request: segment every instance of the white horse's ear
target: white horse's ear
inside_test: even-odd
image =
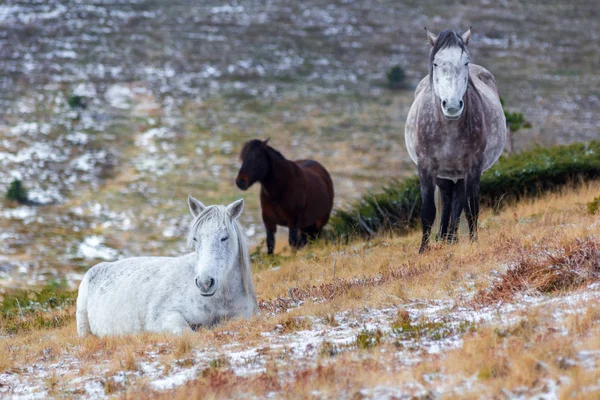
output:
[[[226,209],[231,218],[235,220],[236,219],[241,215],[244,205],[244,199],[242,198],[228,205]]]
[[[431,46],[433,46],[435,43],[438,37],[438,36],[429,31],[428,30],[425,26],[424,28],[427,34],[428,40]]]
[[[206,209],[206,206],[198,200],[193,197],[190,194],[188,197],[188,202],[189,208],[191,213],[194,218],[198,216],[200,213]]]
[[[469,43],[469,39],[470,41],[472,27],[470,27],[467,31],[462,34],[462,38],[465,45],[466,47]]]

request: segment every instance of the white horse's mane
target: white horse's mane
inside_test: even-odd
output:
[[[248,249],[247,239],[240,226],[237,220],[231,218],[225,206],[219,205],[213,205],[207,207],[195,218],[190,227],[187,239],[187,246],[190,250],[194,249],[194,237],[201,226],[208,222],[215,220],[224,224],[227,230],[230,234],[234,233],[237,238],[239,261],[239,266],[241,270],[242,281],[245,292],[252,297],[256,311],[258,308],[256,297],[251,275],[250,263]]]

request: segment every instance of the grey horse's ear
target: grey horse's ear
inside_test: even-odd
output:
[[[235,220],[236,219],[241,215],[244,205],[244,199],[242,198],[228,205],[226,209],[231,218]]]
[[[188,197],[188,203],[190,211],[194,218],[196,217],[206,209],[206,206],[198,200],[193,197],[190,194]]]
[[[470,27],[467,31],[462,34],[462,38],[465,45],[466,47],[469,43],[470,37],[471,37],[472,27]]]
[[[432,47],[434,45],[438,37],[438,36],[429,31],[428,30],[425,26],[424,28],[427,34],[428,40]]]

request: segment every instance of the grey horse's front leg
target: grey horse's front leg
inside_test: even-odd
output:
[[[465,212],[469,227],[470,240],[477,241],[477,229],[479,210],[479,191],[481,172],[476,170],[474,173],[468,175],[466,179],[466,199]]]
[[[453,190],[451,211],[451,215],[450,226],[448,234],[448,242],[456,242],[458,238],[458,230],[460,222],[460,217],[465,206],[466,193],[465,192],[465,179],[459,179],[454,185]]]
[[[418,253],[423,253],[427,246],[430,236],[436,213],[435,204],[435,185],[433,175],[428,171],[421,167],[419,168],[420,188],[422,198],[421,215],[420,213],[423,233],[422,234],[422,242]]]
[[[448,227],[450,220],[454,184],[453,180],[437,178],[436,183],[440,190],[442,202],[442,209],[440,225],[440,229],[438,234],[435,240],[439,240],[446,241],[448,238]]]

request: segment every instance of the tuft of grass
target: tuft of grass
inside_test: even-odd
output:
[[[282,320],[281,325],[282,333],[288,333],[297,331],[302,330],[308,330],[312,328],[311,320],[307,318],[299,317],[285,316],[287,317]]]
[[[600,140],[587,143],[577,143],[569,145],[546,148],[539,147],[523,153],[501,157],[499,161],[482,175],[480,185],[480,204],[498,209],[507,202],[540,195],[579,180],[590,180],[600,178]],[[379,232],[388,230],[400,234],[405,234],[417,226],[421,205],[421,198],[418,177],[414,176],[402,181],[394,181],[376,193],[368,193],[345,209],[336,209],[330,221],[326,237],[331,240],[346,240],[355,236],[372,237]]]
[[[341,353],[341,351],[340,347],[336,345],[329,341],[324,341],[321,346],[319,353],[322,356],[329,357],[333,357]]]
[[[555,255],[550,254],[542,258],[538,255],[524,254],[514,267],[502,274],[499,281],[490,289],[482,289],[474,296],[473,301],[479,304],[488,304],[500,301],[510,300],[516,293],[526,290],[532,290],[542,293],[546,293],[567,290],[586,284],[598,279],[600,272],[600,244],[592,238],[577,239],[563,248],[562,254]]]
[[[184,335],[178,339],[175,351],[175,356],[179,358],[182,357],[187,354],[192,350],[193,346],[191,339],[188,335]]]
[[[600,209],[600,196],[594,198],[594,200],[588,203],[587,206],[588,213],[592,215],[597,214]]]
[[[0,334],[18,334],[35,330],[56,328],[64,326],[76,318],[71,310],[76,300],[77,292],[69,289],[65,281],[54,281],[36,290],[12,290],[0,296]]]
[[[115,394],[115,393],[124,389],[124,385],[122,383],[118,382],[112,377],[109,377],[104,379],[104,385],[103,383],[105,394],[108,395]]]
[[[28,194],[27,190],[20,179],[14,179],[9,186],[7,191],[6,198],[9,201],[14,201],[18,202],[22,204],[27,203],[28,199]]]
[[[453,326],[441,321],[436,322],[430,321],[425,321],[415,322],[411,321],[409,313],[404,310],[400,310],[396,319],[391,323],[392,333],[398,340],[425,339],[437,341],[458,334],[462,334],[475,331],[475,325],[469,321],[462,321],[459,325]],[[396,345],[401,346],[402,344],[397,341]]]
[[[359,349],[369,349],[376,346],[380,344],[383,337],[383,333],[380,329],[372,330],[367,330],[366,328],[357,334],[355,341],[356,345]]]

